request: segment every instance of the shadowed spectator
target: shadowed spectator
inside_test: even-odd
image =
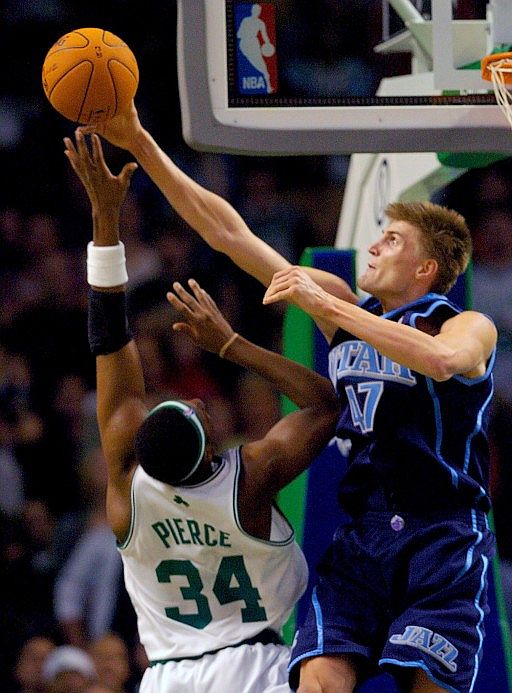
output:
[[[89,648],[89,653],[94,660],[99,682],[105,686],[113,693],[126,693],[128,689],[127,686],[131,673],[128,648],[122,638],[114,633],[107,633],[92,643]]]
[[[91,682],[96,681],[97,677],[93,660],[83,649],[66,645],[55,648],[46,658],[43,665],[42,673],[47,693],[83,693]]]
[[[18,686],[17,693],[42,693],[46,690],[46,685],[43,679],[43,666],[46,659],[56,646],[52,640],[44,636],[35,636],[30,638],[24,643],[18,656],[14,672],[14,676]]]

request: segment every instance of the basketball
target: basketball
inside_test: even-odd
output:
[[[137,90],[139,74],[136,58],[128,46],[116,35],[100,28],[83,28],[71,31],[57,40],[47,53],[42,67],[42,81],[45,94],[52,105],[60,114],[72,121],[82,124],[95,124],[108,120],[127,109]]]

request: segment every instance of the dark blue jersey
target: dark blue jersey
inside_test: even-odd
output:
[[[489,455],[487,432],[493,386],[492,371],[494,352],[482,377],[470,379],[458,375],[439,383],[383,356],[371,345],[340,329],[334,335],[329,354],[329,374],[343,405],[337,431],[339,449],[348,457],[348,469],[340,488],[340,503],[349,514],[356,515],[367,510],[393,509],[421,513],[432,511],[468,508],[489,510],[490,504],[488,493]],[[371,297],[361,304],[362,308],[385,319],[403,323],[436,335],[444,322],[461,311],[444,296],[430,293],[411,303],[384,314],[378,300]]]

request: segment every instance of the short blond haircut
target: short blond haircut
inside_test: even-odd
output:
[[[437,293],[446,294],[455,283],[459,275],[463,273],[467,267],[471,256],[472,248],[471,234],[463,216],[456,211],[440,205],[429,202],[395,202],[389,204],[385,211],[387,216],[394,221],[403,221],[411,224],[420,230],[424,249],[428,257],[438,261],[438,271],[430,290]]]

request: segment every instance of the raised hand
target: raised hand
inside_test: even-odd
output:
[[[174,282],[173,287],[175,293],[167,292],[167,299],[180,315],[183,320],[173,324],[173,330],[184,333],[188,336],[199,346],[214,353],[219,353],[220,349],[233,336],[234,332],[209,294],[193,279],[189,279],[188,283],[192,293],[188,292],[179,282]]]
[[[79,129],[84,133],[87,134],[97,133],[112,144],[116,146],[130,151],[138,135],[143,129],[140,122],[133,99],[128,110],[117,115],[111,119],[95,125],[84,126]]]
[[[117,176],[113,175],[105,161],[100,139],[97,134],[91,134],[91,152],[87,146],[86,135],[79,127],[75,132],[76,144],[69,138],[63,138],[66,146],[65,153],[73,169],[84,186],[90,199],[92,207],[94,212],[119,210],[128,190],[132,176],[138,165],[133,162],[126,164]]]
[[[296,305],[312,316],[322,316],[328,303],[329,296],[304,270],[297,266],[293,266],[275,273],[263,299],[263,304],[269,304],[278,302],[284,300]]]

